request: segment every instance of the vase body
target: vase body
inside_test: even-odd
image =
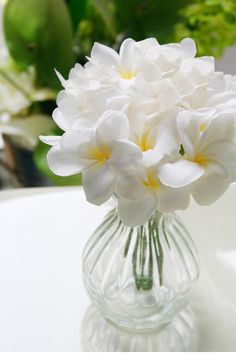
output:
[[[93,302],[107,320],[118,326],[134,331],[144,332],[167,325],[187,304],[194,286],[197,280],[199,271],[198,262],[195,247],[188,233],[179,218],[174,214],[163,214],[156,212],[145,225],[134,227],[124,226],[120,220],[116,209],[113,209],[106,217],[87,243],[83,256],[83,268],[85,285]]]
[[[92,305],[87,311],[83,320],[81,336],[82,340],[82,347],[85,352],[186,352],[196,352],[198,343],[198,332],[195,317],[190,308],[187,307],[174,317],[172,321],[161,329],[154,330],[150,332],[139,333],[124,330],[114,326],[107,321],[104,318],[96,307]]]

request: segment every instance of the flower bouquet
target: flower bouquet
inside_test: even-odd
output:
[[[198,276],[198,261],[195,248],[185,228],[173,211],[188,208],[191,195],[199,205],[209,205],[221,197],[236,177],[235,115],[236,111],[236,81],[233,77],[214,70],[214,57],[196,57],[196,47],[193,39],[187,38],[176,44],[160,45],[154,37],[138,42],[128,38],[122,43],[119,53],[108,47],[95,42],[87,63],[83,66],[76,64],[66,81],[58,72],[59,79],[64,87],[57,99],[58,106],[53,113],[54,122],[65,132],[62,136],[41,136],[42,141],[52,146],[48,154],[48,165],[56,175],[66,176],[82,172],[83,186],[88,201],[99,206],[113,197],[118,205],[111,211],[89,241],[84,252],[84,276],[86,287],[94,302],[106,318],[118,325],[133,330],[148,330],[169,322],[187,303]]]

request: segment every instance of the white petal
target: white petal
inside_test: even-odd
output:
[[[44,136],[40,135],[39,137],[40,141],[41,141],[46,144],[52,146],[59,144],[61,139],[61,136]]]
[[[188,189],[189,188],[172,188],[161,185],[159,190],[158,193],[158,210],[164,212],[171,212],[177,210],[182,210],[187,208],[189,204],[190,198],[190,193]]]
[[[52,118],[53,116],[53,119],[58,126],[59,127],[63,130],[65,131],[70,128],[71,125],[73,124],[74,120],[71,120],[70,117],[66,117],[60,110],[61,109],[57,108],[53,111]]]
[[[157,198],[155,193],[150,192],[142,198],[134,200],[129,200],[121,198],[119,201],[118,205],[118,209],[119,215],[121,219],[124,224],[131,227],[141,225],[148,221],[148,220],[154,212],[156,208],[157,204]]]
[[[227,171],[224,167],[219,164],[210,164],[207,168],[205,173],[202,177],[192,184],[191,188],[191,192],[194,198],[198,204],[203,205],[208,205],[214,202],[222,196],[225,192],[229,186],[230,182],[230,178]]]
[[[180,143],[176,137],[176,133],[174,129],[175,127],[168,128],[170,127],[163,125],[162,125],[158,127],[158,128],[156,140],[155,149],[160,153],[164,155],[176,154],[179,150]],[[174,122],[172,122],[172,125],[174,125]]]
[[[236,92],[234,91],[223,91],[225,92],[221,92],[213,96],[207,101],[207,105],[210,106],[215,106],[220,104],[225,103],[231,99],[232,99],[236,98]]]
[[[114,189],[114,178],[111,169],[107,163],[102,164],[96,163],[84,170],[82,174],[83,178],[83,185],[86,196],[87,201],[96,205],[100,205],[106,201],[112,196]]]
[[[179,101],[180,103],[181,98],[178,92],[172,82],[168,79],[164,79],[164,80],[154,82],[150,85],[153,91],[155,96],[159,102],[160,106],[163,110],[166,110],[166,107],[170,107],[177,104]]]
[[[61,146],[63,150],[72,151],[78,151],[82,145],[83,146],[86,143],[91,143],[93,135],[93,130],[89,128],[82,128],[78,129],[72,129],[66,132],[62,137],[61,142]]]
[[[203,132],[199,142],[199,148],[203,150],[204,149],[210,144],[220,140],[228,140],[232,139],[235,133],[235,123],[234,119],[227,115],[223,114],[218,117],[211,120],[208,125],[204,132]]]
[[[123,173],[117,173],[115,177],[115,190],[118,195],[124,198],[129,199],[138,199],[145,196],[149,191],[142,182],[142,176],[140,175],[140,171],[136,169],[131,169],[127,171],[123,171]],[[145,172],[143,178],[144,179],[146,175],[145,176]]]
[[[184,38],[180,43],[181,46],[184,51],[186,57],[195,57],[197,51],[196,46],[196,45],[193,39],[189,38]]]
[[[207,147],[204,152],[208,159],[217,162],[226,167],[230,176],[233,182],[236,178],[236,145],[232,141],[222,140],[223,141],[218,141],[207,146]]]
[[[181,142],[187,155],[194,156],[194,151],[196,142],[198,141],[199,135],[199,128],[197,119],[194,117],[194,113],[186,111],[183,111],[178,114],[177,119],[177,126]]]
[[[164,185],[176,188],[185,186],[190,184],[202,176],[204,172],[204,168],[202,167],[198,164],[187,160],[182,159],[172,163],[167,163],[160,167],[159,176],[159,177],[161,181]]]
[[[131,71],[134,69],[135,51],[135,46],[136,42],[132,39],[128,38],[129,39],[124,40],[121,45],[119,55],[120,53],[121,64],[123,69],[127,71]]]
[[[67,82],[61,74],[55,69],[54,70],[60,82],[63,87],[66,87],[66,82]]]
[[[143,53],[147,53],[148,49],[150,49],[152,47],[159,47],[159,44],[156,38],[152,37],[148,38],[147,38],[143,40],[136,42],[138,46],[138,47]]]
[[[107,46],[103,45],[99,43],[95,43],[91,51],[91,61],[97,64],[104,65],[102,64],[109,65],[113,65],[115,66],[117,64],[119,57],[117,53],[111,48]]]
[[[129,124],[128,120],[125,115],[120,112],[111,112],[108,114],[106,114],[98,121],[96,129],[96,141],[98,146],[102,149],[103,147],[108,145],[111,141],[124,139],[128,139],[129,133]]]
[[[129,96],[125,95],[116,96],[108,97],[106,101],[106,109],[109,110],[115,110],[119,111],[120,110],[126,106],[130,99]]]
[[[62,151],[59,145],[56,145],[52,147],[48,153],[47,158],[49,167],[54,173],[55,174],[61,176],[68,176],[76,174],[81,172],[81,170],[87,166],[91,162],[87,160],[84,160],[78,159],[77,155],[75,154],[70,153]]]
[[[118,141],[112,141],[109,145],[109,149],[111,153],[110,161],[112,165],[112,167],[118,170],[129,167],[136,164],[141,161],[142,157],[142,153],[138,146],[135,144],[127,140],[120,140]]]
[[[161,163],[161,162],[165,156],[163,154],[161,150],[160,152],[158,148],[156,149],[150,150],[143,152],[143,158],[142,162],[144,167],[147,169],[151,168],[155,166],[156,166]]]

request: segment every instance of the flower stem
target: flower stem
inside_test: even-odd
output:
[[[156,260],[157,268],[158,269],[159,285],[162,286],[163,284],[163,264],[164,254],[160,238],[159,229],[159,220],[156,220],[153,216],[148,222],[147,226],[143,226],[138,227],[136,237],[134,248],[132,255],[132,260],[133,274],[137,290],[151,290],[154,282],[153,277],[153,265],[154,259]],[[127,241],[125,246],[124,257],[127,257],[131,243],[132,237],[135,237],[134,232],[134,228],[131,228],[129,234]],[[163,237],[167,238],[166,233]]]

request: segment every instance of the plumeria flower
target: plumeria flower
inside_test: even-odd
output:
[[[180,113],[177,119],[177,123],[181,145],[179,158],[171,162],[165,163],[160,170],[160,179],[162,183],[173,188],[188,187],[195,200],[202,205],[207,205],[217,200],[226,190],[231,182],[236,180],[236,147],[233,140],[235,136],[235,121],[230,114],[221,113],[215,116],[213,110],[209,119],[204,121],[196,112],[189,112],[185,111]]]
[[[144,75],[147,81],[154,81],[157,77],[160,79],[173,77],[177,73],[181,66],[186,60],[190,60],[194,58],[196,54],[196,46],[194,41],[190,38],[184,38],[180,43],[160,45],[159,46],[158,42],[154,43],[145,49],[145,55],[146,61],[149,61],[149,66],[145,68]],[[142,48],[143,44],[141,43],[146,41],[138,42],[138,46]]]
[[[82,172],[84,189],[88,201],[98,205],[103,203],[111,197],[114,191],[115,178],[117,171],[121,171],[134,165],[140,161],[142,157],[141,150],[135,144],[128,140],[129,134],[129,123],[125,115],[120,112],[105,112],[93,129],[85,128],[73,129],[65,133],[62,138],[52,137],[41,137],[42,141],[54,145],[48,154],[48,162],[49,166],[54,173],[61,176],[66,176]]]
[[[137,42],[130,38],[123,41],[120,48],[119,54],[114,50],[104,45],[95,42],[91,52],[90,62],[94,64],[98,67],[103,67],[103,70],[109,75],[111,79],[126,81],[126,83],[133,80],[139,72],[143,69],[143,65],[145,65],[144,54],[138,47]],[[146,40],[149,45],[150,40]],[[153,44],[153,41],[150,43]],[[126,87],[125,85],[122,87]]]
[[[60,91],[57,97],[57,103],[58,107],[53,111],[53,118],[56,123],[62,130],[66,131],[71,128],[74,124],[89,128],[93,127],[104,112],[110,109],[115,110],[120,110],[124,109],[129,101],[128,96],[120,93],[120,91],[115,87],[104,87],[97,90],[78,91],[77,94],[72,94],[66,90]]]
[[[164,120],[163,117],[156,117],[156,119],[149,120],[145,119],[144,112],[140,116],[130,122],[130,138],[135,144],[139,146],[140,150],[144,153],[151,151],[157,151],[157,155],[169,156],[178,152],[179,148],[179,144],[176,139],[176,129],[174,120],[167,119],[166,115]]]
[[[208,107],[218,107],[221,111],[224,106],[227,110],[232,103],[232,102],[236,100],[236,91],[231,87],[229,87],[227,77],[222,73],[215,72],[208,76],[206,74],[207,81],[204,83],[202,80],[202,85],[196,87],[192,90],[190,90],[190,86],[188,89],[189,93],[184,95],[181,103],[182,107],[188,110],[200,110],[204,109]]]
[[[117,177],[116,182],[116,192],[119,197],[118,200],[118,209],[121,220],[125,225],[132,226],[140,225],[150,218],[157,208],[161,212],[170,212],[179,209],[185,209],[189,203],[189,194],[185,188],[174,188],[168,187],[161,182],[159,176],[159,172],[164,160],[163,159],[162,155],[158,155],[156,151],[151,151],[145,154],[140,168],[135,170],[129,170]]]
[[[126,225],[136,225],[144,223],[156,209],[164,212],[187,208],[190,192],[199,204],[209,204],[218,199],[236,178],[236,145],[235,132],[236,90],[235,77],[215,72],[214,57],[196,57],[196,47],[194,41],[188,38],[176,44],[160,45],[154,37],[137,42],[129,38],[121,44],[119,52],[98,43],[94,44],[90,57],[84,67],[78,64],[72,69],[67,80],[58,74],[64,89],[59,93],[53,117],[58,126],[65,131],[62,137],[43,137],[44,141],[52,145],[48,158],[50,168],[57,174],[64,176],[82,172],[84,188],[88,201],[100,205],[114,194],[118,196],[120,217]]]

